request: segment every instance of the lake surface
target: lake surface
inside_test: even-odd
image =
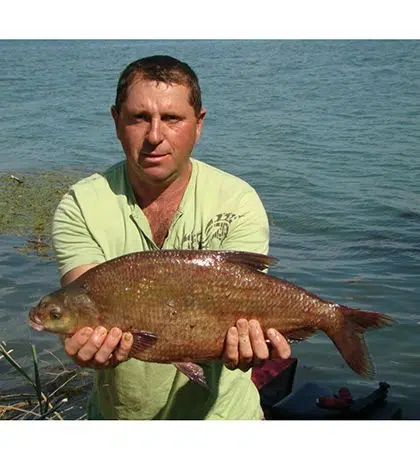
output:
[[[377,371],[376,381],[363,380],[348,368],[328,338],[322,333],[293,347],[293,353],[299,360],[297,383],[307,380],[326,380],[334,391],[345,384],[357,396],[372,391],[381,380],[390,383],[389,395],[403,405],[405,418],[420,418],[420,354],[419,349],[420,314],[420,41],[0,41],[0,173],[24,174],[39,171],[101,170],[123,158],[109,110],[113,101],[119,72],[132,60],[151,54],[170,54],[188,62],[200,77],[204,105],[208,110],[202,137],[194,156],[244,178],[258,190],[271,221],[271,254],[280,259],[271,272],[339,303],[390,314],[399,322],[394,327],[366,334]],[[55,336],[33,332],[27,325],[27,309],[43,295],[59,285],[54,260],[17,251],[23,240],[12,233],[0,235],[0,340],[7,341],[17,359],[30,366],[30,343],[35,343],[43,358],[47,349],[60,355],[60,344]],[[4,362],[0,361],[0,390],[13,386],[16,378]]]

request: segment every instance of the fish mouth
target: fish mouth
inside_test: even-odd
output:
[[[38,331],[42,331],[44,330],[44,326],[38,316],[32,312],[31,311],[29,321],[30,325],[34,330]]]

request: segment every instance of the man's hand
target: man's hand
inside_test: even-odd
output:
[[[285,338],[276,330],[272,328],[267,330],[267,337],[270,341],[272,348],[272,353],[270,354],[262,329],[258,321],[254,320],[248,321],[244,319],[237,320],[236,326],[229,329],[226,337],[225,348],[223,356],[223,361],[228,368],[232,370],[238,368],[245,372],[253,366],[257,366],[267,359],[274,359],[278,358],[285,359],[289,358],[291,353],[291,349]]]
[[[126,361],[133,342],[133,338],[131,333],[124,333],[118,328],[114,327],[109,332],[103,327],[99,326],[94,330],[89,327],[82,328],[72,336],[64,339],[64,348],[66,353],[76,361],[80,366],[98,369],[109,367],[114,367],[120,363]]]

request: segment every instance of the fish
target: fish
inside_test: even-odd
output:
[[[104,262],[92,268],[71,283],[43,297],[29,312],[29,323],[35,330],[71,335],[86,325],[93,328],[101,325],[108,329],[115,327],[133,334],[133,344],[128,357],[149,362],[172,363],[190,379],[204,386],[207,384],[201,364],[222,359],[227,330],[241,318],[258,320],[264,332],[274,327],[290,342],[302,341],[321,330],[330,338],[349,367],[361,376],[373,378],[375,371],[364,337],[365,331],[390,326],[394,320],[388,315],[342,305],[322,298],[298,285],[268,273],[268,268],[276,263],[277,259],[268,255],[242,251],[216,250],[178,250],[166,249],[131,253]]]

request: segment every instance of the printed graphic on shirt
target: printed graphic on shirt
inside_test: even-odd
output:
[[[205,249],[209,248],[212,242],[216,239],[219,246],[221,245],[228,235],[232,222],[243,216],[232,213],[219,213],[208,222],[204,230],[200,232],[184,235],[181,245],[181,248],[186,249]]]

